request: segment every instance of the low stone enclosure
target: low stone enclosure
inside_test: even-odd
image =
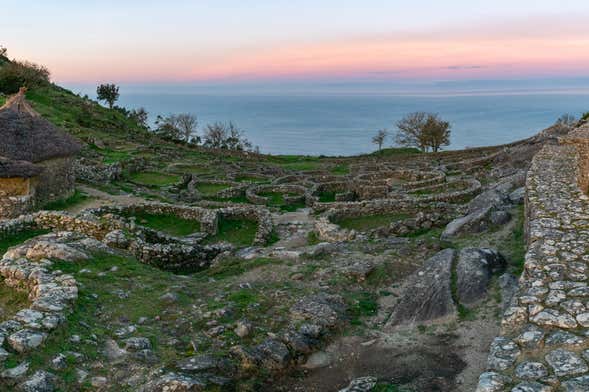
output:
[[[37,255],[40,259],[27,258],[28,254],[17,248],[6,253],[0,263],[0,275],[4,284],[11,287],[15,290],[27,293],[30,304],[11,317],[0,323],[0,360],[3,362],[19,354],[33,352],[41,346],[52,332],[64,321],[78,295],[78,285],[73,276],[59,271],[50,271],[51,261],[47,260],[48,255],[44,253],[42,249],[35,249],[31,256]],[[0,376],[6,383],[20,376],[28,370],[29,362],[23,362],[17,367],[2,371]],[[21,390],[33,390],[26,388],[27,380]]]
[[[213,209],[179,206],[160,203],[151,203],[124,207],[105,207],[87,210],[81,216],[75,216],[62,212],[52,212],[44,211],[1,222],[0,227],[0,237],[6,237],[25,230],[42,229],[57,231],[69,231],[81,233],[102,241],[111,247],[128,250],[142,262],[167,270],[178,272],[194,272],[208,267],[217,255],[233,248],[229,243],[201,244],[200,241],[208,235],[217,234],[217,223],[219,219],[243,219],[257,222],[257,229],[253,245],[265,245],[272,235],[273,227],[271,216],[266,209],[254,206],[241,206]],[[180,238],[139,225],[124,216],[130,216],[140,211],[156,215],[164,214],[177,216],[181,218],[200,222],[204,236],[187,238]]]
[[[526,226],[528,247],[518,293],[504,314],[501,326],[501,335],[493,341],[488,359],[488,371],[480,376],[477,392],[514,391],[565,391],[570,392],[589,391],[589,294],[587,267],[589,260],[589,198],[586,194],[589,157],[589,126],[586,125],[574,131],[554,145],[546,145],[534,158],[526,180]]]

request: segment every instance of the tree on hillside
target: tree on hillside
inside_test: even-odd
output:
[[[130,114],[129,112],[129,117],[135,121],[139,126],[144,128],[148,128],[148,113],[143,107],[139,107],[141,108],[131,110]]]
[[[204,147],[223,149],[245,151],[252,151],[252,145],[250,141],[245,138],[243,131],[238,128],[233,122],[226,123],[216,122],[215,123],[207,125],[203,138],[203,143]]]
[[[397,123],[396,143],[400,145],[410,147],[416,147],[425,152],[430,149],[434,152],[439,151],[441,147],[449,145],[450,143],[451,126],[449,122],[443,121],[436,113],[416,112],[407,115]]]
[[[97,96],[98,100],[107,102],[111,110],[114,104],[118,99],[120,95],[119,92],[119,87],[114,84],[102,84],[97,87]]]
[[[372,139],[372,143],[378,146],[378,149],[379,153],[382,149],[382,146],[388,134],[387,130],[383,129],[380,129],[377,133]]]
[[[192,142],[196,144],[200,139],[196,134],[198,123],[196,115],[185,113],[176,115],[177,125],[181,135],[184,141],[188,142]]]
[[[7,94],[13,94],[19,91],[20,87],[26,87],[30,89],[50,84],[50,72],[46,67],[26,61],[12,61],[4,64],[0,69],[0,92]]]
[[[1,45],[0,46],[0,57],[6,57],[7,55],[7,48]]]
[[[164,139],[175,141],[179,141],[181,139],[181,135],[176,115],[169,115],[164,117],[160,115],[158,115],[155,122],[156,128],[154,132]]]
[[[155,122],[156,126],[155,133],[166,139],[176,141],[183,141],[188,143],[199,144],[200,142],[200,137],[196,135],[197,127],[198,124],[196,116],[188,113],[184,113],[182,114],[173,114],[163,117],[159,114]]]
[[[416,147],[426,152],[426,145],[423,131],[427,120],[427,113],[423,112],[415,112],[407,115],[396,123],[397,133],[395,139],[398,145],[410,147]]]
[[[451,126],[449,122],[443,120],[436,114],[430,114],[426,123],[425,132],[425,138],[427,147],[430,148],[434,152],[438,152],[441,147],[450,145],[450,140]]]
[[[564,114],[559,117],[555,123],[555,125],[565,127],[573,127],[578,121],[578,120],[574,115],[570,114]]]

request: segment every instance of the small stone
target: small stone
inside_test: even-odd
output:
[[[516,343],[509,339],[504,337],[498,337],[492,342],[488,359],[488,365],[490,369],[502,371],[511,367],[515,362],[517,358],[521,353]]]
[[[589,313],[584,313],[577,315],[576,319],[582,327],[589,327]]]
[[[516,377],[523,380],[528,380],[530,381],[537,380],[548,375],[548,372],[546,368],[542,363],[536,362],[524,362],[519,364],[516,368],[515,373]]]
[[[151,349],[152,346],[150,341],[146,338],[142,337],[131,337],[133,338],[129,338],[124,341],[125,345],[125,349],[131,351],[137,351],[147,349]]]
[[[28,392],[52,392],[56,389],[55,384],[57,379],[55,375],[52,374],[45,371],[40,370],[36,372],[20,386],[23,391]]]
[[[510,391],[513,392],[552,392],[553,388],[549,386],[536,382],[525,382],[519,384]]]
[[[582,345],[586,340],[582,338],[567,331],[563,331],[557,330],[550,335],[546,340],[546,346],[578,346]]]
[[[543,330],[536,326],[531,324],[528,324],[519,336],[515,338],[515,341],[523,347],[528,348],[535,348],[539,346],[545,334]]]
[[[104,387],[107,383],[108,381],[106,377],[102,377],[98,376],[96,377],[92,377],[90,382],[93,387],[98,388]]]
[[[12,334],[8,337],[8,341],[13,349],[20,353],[32,350],[40,346],[46,338],[47,334],[42,332],[26,329],[22,329]]]
[[[479,378],[479,382],[477,388],[475,392],[498,392],[503,391],[505,387],[511,380],[507,377],[495,372],[486,372],[481,374]]]
[[[248,336],[251,332],[252,327],[251,323],[242,320],[237,322],[236,327],[234,330],[235,334],[241,338]]]
[[[300,281],[304,279],[304,274],[300,273],[294,273],[291,277],[292,280]]]
[[[13,379],[21,377],[23,375],[28,371],[29,367],[29,363],[28,362],[24,362],[13,368],[6,369],[0,373],[1,378],[6,378]]]
[[[556,375],[560,377],[580,374],[589,371],[589,367],[587,365],[578,355],[573,352],[562,349],[557,349],[547,354],[545,358],[549,365],[553,368]]]
[[[339,392],[369,392],[373,390],[377,383],[377,378],[368,376],[369,377],[362,377],[352,380],[346,388],[339,390]]]
[[[532,318],[531,321],[539,325],[559,327],[560,328],[569,329],[576,328],[578,324],[576,320],[572,316],[567,313],[560,313],[559,311],[552,309],[545,309]]]
[[[56,370],[60,370],[66,368],[67,366],[67,361],[66,356],[60,353],[55,357],[51,360],[51,367]]]
[[[333,359],[332,355],[328,353],[323,351],[319,351],[310,355],[305,363],[302,367],[308,369],[315,369],[327,367],[333,363]]]
[[[589,376],[580,376],[582,377],[573,378],[561,384],[565,392],[585,392],[589,391]]]
[[[168,292],[164,294],[158,298],[163,302],[171,304],[171,303],[175,303],[177,302],[179,298],[177,294],[176,293]]]

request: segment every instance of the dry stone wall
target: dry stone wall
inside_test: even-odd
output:
[[[580,185],[585,186],[584,176],[586,153],[586,143],[589,139],[589,129],[585,128],[575,132],[574,139],[564,139],[557,145],[546,145],[534,158],[526,181],[526,224],[528,244],[524,271],[521,278],[519,291],[503,316],[501,334],[492,343],[489,354],[487,371],[480,376],[477,392],[516,391],[561,391],[572,392],[589,391],[589,292],[587,271],[589,259],[589,199]]]

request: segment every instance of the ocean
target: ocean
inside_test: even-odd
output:
[[[435,112],[452,124],[451,145],[446,149],[456,149],[503,144],[531,136],[551,125],[561,114],[568,113],[576,115],[589,111],[589,92],[541,92],[521,93],[501,92],[466,94],[406,95],[362,94],[310,94],[299,93],[291,95],[267,94],[214,94],[135,92],[122,89],[119,105],[129,108],[144,107],[150,114],[152,120],[159,114],[190,112],[197,116],[201,133],[205,125],[217,121],[232,121],[245,131],[246,136],[265,153],[284,154],[325,155],[331,156],[360,154],[373,151],[377,148],[370,142],[372,137],[380,128],[386,128],[393,134],[395,130],[395,122],[408,113],[416,111]],[[391,136],[386,143],[388,147],[394,142]]]

